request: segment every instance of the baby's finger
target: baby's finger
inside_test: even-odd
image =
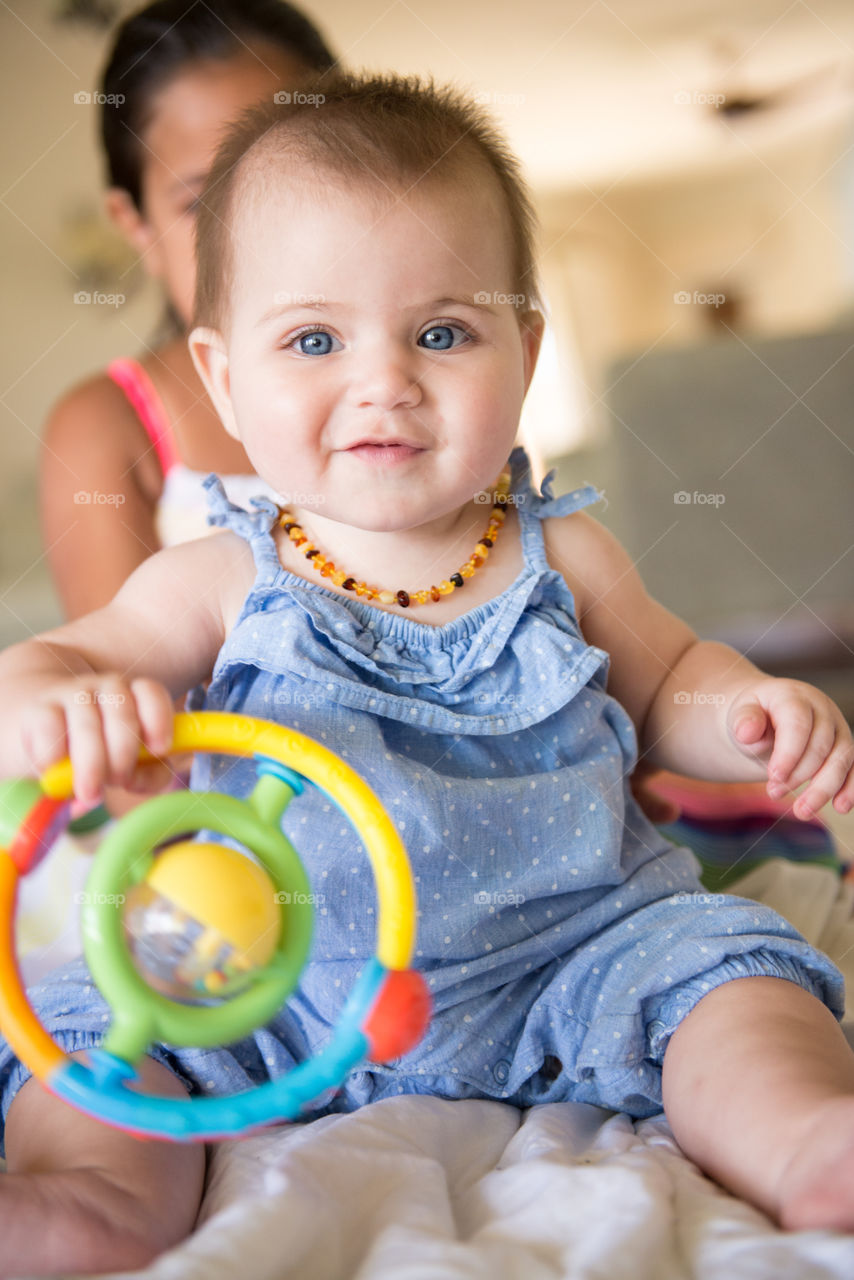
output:
[[[171,746],[173,734],[174,714],[174,705],[171,696],[164,686],[157,681],[145,678],[136,678],[130,685],[134,698],[143,742],[152,754],[165,755]]]
[[[793,810],[796,816],[805,820],[812,818],[824,805],[834,798],[841,802],[854,803],[854,748],[847,737],[838,742],[828,755],[825,763],[814,776],[810,784],[794,803]]]
[[[732,715],[731,732],[737,743],[743,748],[755,753],[768,748],[772,739],[773,727],[764,709],[757,703],[753,702],[739,707]]]
[[[790,784],[790,776],[802,757],[812,734],[813,726],[813,708],[801,698],[796,697],[784,698],[773,708],[773,719],[775,727],[774,747],[768,764],[768,775],[771,782]]]
[[[72,767],[75,797],[85,803],[93,804],[99,801],[107,774],[107,755],[100,712],[96,692],[79,688],[71,696],[65,706],[69,751]]]
[[[786,783],[787,790],[792,791],[817,776],[829,760],[834,749],[837,737],[836,727],[832,720],[820,714],[814,720],[812,731],[801,756],[790,773]]]
[[[850,812],[854,806],[854,761],[852,764],[842,785],[833,798],[833,807],[840,813],[844,814]]]
[[[101,716],[109,770],[109,781],[118,786],[127,786],[133,775],[138,758],[142,740],[142,734],[135,701],[128,687],[120,680],[104,681],[96,696]]]
[[[51,703],[38,706],[34,708],[22,730],[22,743],[25,752],[35,771],[40,773],[53,763],[65,757],[68,753],[66,717],[63,706]]]

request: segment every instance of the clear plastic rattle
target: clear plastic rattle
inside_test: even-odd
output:
[[[248,800],[213,792],[175,791],[148,799],[118,821],[95,854],[82,910],[84,951],[93,980],[112,1011],[112,1021],[101,1047],[88,1051],[89,1065],[67,1057],[39,1022],[23,989],[15,953],[15,913],[18,881],[41,861],[68,823],[73,781],[68,759],[50,767],[39,780],[7,781],[0,789],[0,1028],[19,1058],[57,1096],[105,1122],[141,1135],[184,1141],[232,1137],[273,1121],[298,1117],[322,1092],[336,1088],[361,1061],[386,1062],[408,1052],[424,1034],[431,1004],[424,979],[410,967],[415,931],[415,893],[406,851],[385,809],[369,786],[337,755],[307,736],[264,720],[224,713],[178,714],[170,754],[205,751],[255,759],[257,780]],[[236,1095],[177,1099],[137,1092],[135,1065],[154,1041],[182,1047],[211,1047],[237,1041],[272,1019],[296,987],[310,951],[313,921],[311,885],[298,854],[280,827],[286,807],[308,782],[334,801],[359,834],[372,866],[378,900],[376,952],[362,970],[323,1051],[281,1077]],[[202,829],[229,837],[254,857],[220,843],[186,839]]]

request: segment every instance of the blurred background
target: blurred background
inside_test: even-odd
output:
[[[690,0],[529,0],[525,5],[497,6],[484,0],[307,0],[303,6],[349,67],[424,73],[470,88],[496,116],[525,164],[541,216],[541,258],[551,328],[527,409],[525,432],[545,464],[558,468],[556,491],[587,481],[607,498],[595,511],[625,542],[652,592],[706,635],[731,640],[768,669],[816,680],[854,717],[854,12],[851,1]],[[38,441],[48,408],[61,392],[115,357],[141,352],[161,322],[159,297],[102,214],[95,92],[112,27],[137,4],[92,0],[9,0],[0,10],[3,118],[0,215],[3,282],[0,502],[0,643],[6,644],[60,620],[41,547],[36,484]]]

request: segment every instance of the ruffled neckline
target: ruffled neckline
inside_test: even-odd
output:
[[[501,593],[446,622],[436,625],[375,607],[356,598],[345,597],[319,582],[302,577],[281,566],[271,531],[279,509],[266,495],[252,497],[253,512],[247,512],[228,500],[218,477],[210,475],[205,482],[212,508],[209,521],[234,528],[252,543],[259,572],[252,592],[274,586],[310,594],[299,601],[309,615],[319,613],[310,605],[310,597],[334,603],[358,627],[367,629],[379,637],[424,651],[427,647],[440,650],[479,635],[497,613],[508,611],[519,617],[539,580],[548,575],[565,595],[565,603],[574,615],[574,601],[562,575],[548,565],[543,546],[541,529],[528,526],[526,516],[539,520],[567,514],[603,496],[589,485],[555,498],[552,491],[555,469],[551,469],[543,479],[539,494],[530,483],[530,462],[523,447],[515,447],[510,456],[511,479],[509,493],[516,503],[523,564],[517,576]],[[342,630],[347,623],[341,618]]]

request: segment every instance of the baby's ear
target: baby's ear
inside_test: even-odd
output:
[[[188,345],[195,367],[226,430],[235,440],[240,438],[231,402],[228,357],[225,340],[220,332],[214,329],[200,326],[193,329],[188,336]]]
[[[536,366],[545,326],[545,321],[543,316],[539,311],[531,310],[519,316],[519,322],[523,348],[525,391],[527,392]]]

